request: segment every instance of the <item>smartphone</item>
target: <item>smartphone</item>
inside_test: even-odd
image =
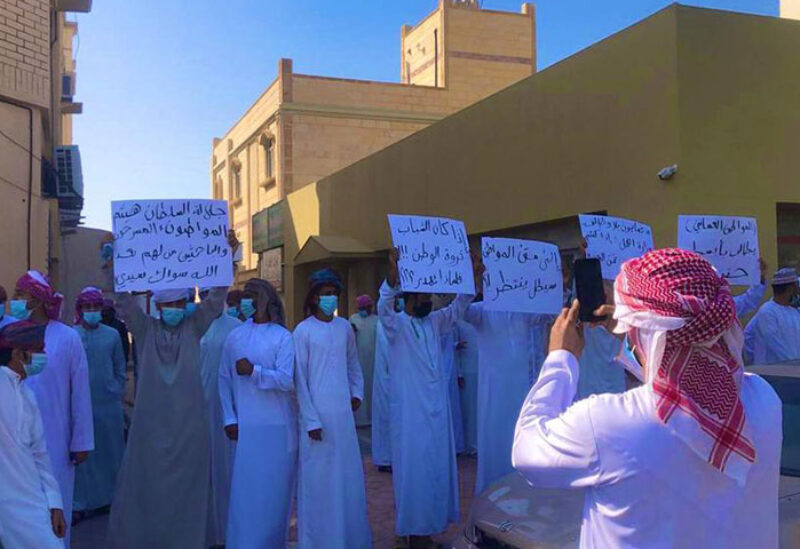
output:
[[[603,286],[603,282],[601,265],[599,260],[594,258],[588,259],[579,259],[575,260],[573,269],[577,298],[580,304],[579,315],[579,319],[584,322],[599,322],[605,320],[605,317],[598,317],[593,314],[597,308],[606,303],[606,298]]]

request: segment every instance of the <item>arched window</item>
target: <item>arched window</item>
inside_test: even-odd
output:
[[[266,133],[260,137],[260,142],[263,152],[263,163],[262,161],[263,169],[263,177],[267,182],[275,177],[275,140],[273,135]]]
[[[233,159],[231,162],[231,200],[237,200],[241,198],[241,162],[237,159]]]

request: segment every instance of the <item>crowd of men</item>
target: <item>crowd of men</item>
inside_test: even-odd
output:
[[[119,293],[110,302],[98,288],[87,287],[77,296],[74,327],[60,321],[63,299],[42,274],[32,270],[19,278],[11,300],[0,290],[0,547],[68,548],[71,518],[109,510],[109,544],[118,548],[286,547],[295,499],[299,548],[371,548],[363,464],[356,428],[372,425],[372,464],[393,476],[396,535],[422,548],[460,517],[457,454],[477,455],[476,494],[516,469],[538,486],[589,488],[581,544],[587,547],[708,545],[715,527],[721,530],[712,546],[770,547],[778,527],[770,509],[751,509],[765,525],[742,519],[737,501],[768,501],[776,481],[781,411],[767,385],[742,371],[743,364],[800,359],[800,293],[796,271],[782,268],[772,278],[773,294],[742,331],[739,319],[755,311],[766,293],[766,266],[762,264],[762,283],[733,299],[724,280],[699,255],[663,249],[626,263],[600,312],[610,319],[600,324],[577,323],[570,269],[565,269],[564,313],[558,316],[489,311],[482,302],[483,264],[474,261],[476,295],[445,296],[401,291],[398,278],[398,251],[392,250],[377,306],[367,294],[357,298],[358,312],[348,320],[337,316],[344,283],[336,272],[326,268],[311,275],[302,321],[290,333],[279,294],[269,282],[251,278],[241,291],[217,288],[154,291],[157,314],[146,313],[137,295]],[[125,441],[123,405],[128,365],[135,350],[138,368],[132,421]],[[720,402],[709,402],[706,385],[723,388]],[[690,499],[700,486],[704,500]]]

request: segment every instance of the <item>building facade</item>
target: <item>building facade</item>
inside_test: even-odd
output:
[[[351,314],[355,295],[375,292],[385,272],[386,252],[391,244],[386,215],[390,213],[444,216],[463,220],[476,247],[482,235],[528,238],[555,242],[567,256],[580,242],[577,214],[595,212],[635,219],[651,225],[657,248],[676,245],[678,214],[750,215],[759,221],[760,252],[771,268],[800,265],[800,154],[800,97],[796,85],[800,80],[800,22],[674,5],[488,98],[289,195],[282,230],[285,243],[285,301],[292,322],[298,321],[310,271],[327,265],[341,271],[346,283],[340,314]],[[678,164],[678,174],[664,182],[656,175],[663,167]]]
[[[800,0],[780,0],[780,16],[785,18],[796,19],[800,20]]]
[[[12,288],[17,276],[32,267],[48,274],[58,284],[61,233],[73,229],[79,223],[82,198],[79,155],[72,143],[72,116],[81,112],[82,105],[74,101],[75,67],[72,45],[78,24],[66,20],[66,12],[90,12],[92,0],[0,0],[0,232],[3,236],[0,242],[0,285]]]
[[[231,223],[244,246],[242,279],[256,273],[261,253],[261,272],[280,286],[282,269],[273,267],[284,261],[280,237],[256,233],[259,227],[280,226],[281,204],[286,196],[524,78],[536,71],[534,5],[524,3],[520,13],[483,10],[474,1],[440,0],[437,9],[416,26],[403,26],[401,33],[401,83],[354,80],[294,73],[291,59],[279,62],[277,78],[224,136],[214,139],[211,162],[212,197],[229,201]]]

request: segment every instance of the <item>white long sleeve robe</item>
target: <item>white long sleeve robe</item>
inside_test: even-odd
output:
[[[483,302],[470,305],[464,319],[474,327],[478,333],[479,355],[478,403],[478,454],[475,493],[480,494],[487,486],[514,471],[511,462],[511,452],[515,423],[528,390],[533,385],[544,357],[545,335],[551,316],[485,310]]]
[[[203,392],[200,374],[201,358],[200,340],[211,324],[222,312],[227,292],[225,286],[211,289],[208,298],[199,305],[195,313],[173,328],[144,313],[135,297],[128,294],[117,294],[117,309],[134,337],[138,354],[139,374],[134,413],[109,521],[109,537],[115,549],[136,549],[148,547],[192,549],[205,547],[208,514],[209,470],[208,433],[203,407]]]
[[[65,544],[69,546],[71,528],[70,524],[75,476],[75,469],[70,458],[70,452],[92,451],[94,447],[94,431],[87,358],[79,336],[74,329],[58,321],[51,321],[47,324],[45,336],[45,348],[49,363],[42,373],[27,379],[26,383],[36,397],[41,414],[47,446],[54,475],[60,485],[68,528]]]
[[[743,293],[732,297],[737,311],[737,315],[740,319],[757,310],[761,301],[766,293],[766,284],[760,282],[759,284],[751,286]]]
[[[52,473],[40,413],[34,396],[17,374],[5,366],[0,366],[0,547],[13,548],[64,549],[64,542],[56,537],[52,530],[50,509],[63,509],[61,490]]]
[[[376,340],[373,385],[372,420],[371,432],[372,436],[372,453],[371,458],[374,465],[379,466],[391,466],[391,432],[390,428],[391,422],[390,395],[390,359],[388,353],[388,342],[382,325],[379,321],[376,330]]]
[[[651,386],[646,385],[620,394],[596,395],[572,404],[576,393],[579,373],[578,361],[567,351],[555,351],[548,356],[537,382],[526,399],[516,427],[513,454],[514,467],[536,488],[586,488],[580,546],[586,548],[634,547],[675,548],[733,548],[778,547],[778,491],[781,448],[781,402],[771,387],[757,375],[745,374],[741,388],[741,398],[750,427],[750,439],[755,445],[757,457],[743,486],[712,467],[672,433],[657,417]]]
[[[745,342],[744,351],[746,363],[761,364],[769,364],[791,360],[800,359],[800,309],[794,307],[781,305],[771,300],[764,304],[750,321],[745,330]]]
[[[391,405],[392,461],[396,516],[396,534],[400,536],[437,534],[445,530],[449,522],[457,522],[459,515],[459,491],[454,436],[450,410],[449,379],[443,370],[440,358],[442,332],[451,329],[472,301],[472,296],[459,295],[448,307],[433,312],[423,319],[413,318],[404,312],[394,312],[394,301],[400,291],[384,283],[381,288],[378,308],[389,346],[388,353],[391,358]]]
[[[94,510],[110,505],[113,500],[118,472],[124,455],[124,422],[123,399],[127,378],[126,363],[119,331],[100,323],[96,328],[88,330],[79,325],[75,328],[81,339],[88,361],[93,414],[95,448],[85,463],[76,469],[74,509],[81,511]]]
[[[294,385],[294,347],[291,333],[276,323],[257,324],[251,319],[231,332],[224,346],[219,373],[219,387],[224,426],[238,425],[239,434],[233,467],[226,546],[231,549],[280,548],[286,547],[292,498],[295,486],[298,445],[298,429]],[[243,357],[255,366],[250,376],[238,376],[235,363]]]
[[[209,438],[210,464],[210,482],[207,542],[207,546],[224,545],[229,511],[230,483],[235,444],[225,435],[219,391],[219,375],[221,358],[224,344],[232,330],[240,326],[240,321],[223,313],[212,324],[201,340],[201,368],[200,372],[203,388],[204,402]]]
[[[455,324],[451,329],[442,334],[441,347],[441,356],[442,366],[448,379],[449,391],[450,408],[452,420],[456,453],[460,454],[464,452],[466,448],[465,444],[463,418],[461,409],[460,392],[458,384],[458,378],[461,377],[457,360],[455,347],[457,343],[457,328]]]
[[[467,347],[456,351],[456,358],[459,364],[459,371],[464,380],[464,386],[460,391],[461,410],[463,419],[463,423],[465,447],[465,452],[469,454],[476,454],[478,449],[478,414],[477,410],[478,394],[478,380],[479,358],[478,337],[476,329],[470,324],[463,320],[459,320],[457,324],[457,340],[465,342]]]
[[[298,548],[305,549],[324,547],[328,549],[367,549],[371,547],[371,534],[367,517],[364,472],[351,404],[351,398],[363,399],[364,381],[355,338],[351,325],[343,318],[335,317],[329,322],[323,322],[312,316],[300,323],[295,330],[294,339],[296,363],[295,382],[301,422],[299,452],[298,493]],[[312,440],[307,433],[322,428],[322,441]]]
[[[374,367],[376,340],[376,331],[378,323],[378,317],[374,314],[365,317],[355,314],[350,317],[350,322],[356,329],[356,342],[358,350],[358,357],[363,374],[364,382],[364,396],[362,405],[355,413],[356,425],[360,427],[370,425],[372,420],[372,410]]]

